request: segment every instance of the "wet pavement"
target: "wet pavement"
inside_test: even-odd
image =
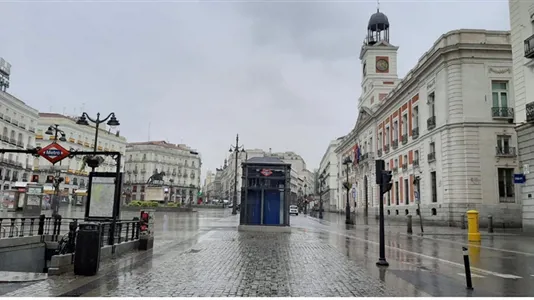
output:
[[[402,231],[402,226],[388,226],[386,238],[386,257],[390,265],[387,269],[375,266],[378,256],[378,227],[371,222],[349,226],[343,225],[343,215],[328,214],[321,220],[302,215],[291,217],[292,233],[237,232],[238,217],[231,215],[229,209],[198,209],[197,213],[156,213],[155,246],[151,251],[133,252],[102,264],[97,276],[85,277],[69,274],[54,276],[36,283],[22,285],[16,290],[11,286],[0,284],[0,296],[127,296],[388,296],[534,296],[534,239],[517,235],[484,235],[481,245],[469,245],[463,235],[439,235],[440,230],[434,228],[434,235],[409,235]],[[474,291],[466,290],[461,245],[468,245],[472,266]],[[76,210],[68,212],[71,218],[83,213]]]

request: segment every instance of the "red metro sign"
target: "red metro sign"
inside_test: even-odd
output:
[[[52,143],[41,149],[38,153],[40,156],[46,159],[53,164],[57,163],[65,158],[70,155],[70,152],[66,149],[57,143]]]
[[[264,176],[268,176],[272,175],[273,172],[271,170],[267,169],[262,169],[260,173]]]

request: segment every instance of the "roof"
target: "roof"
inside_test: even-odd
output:
[[[136,142],[128,143],[127,147],[128,146],[136,146],[140,145],[155,146],[163,147],[173,149],[183,150],[187,151],[196,152],[184,145],[175,144],[169,143],[165,141],[147,141],[145,142]]]
[[[291,166],[291,164],[287,163],[286,163],[282,160],[276,157],[267,156],[265,157],[254,157],[249,159],[244,162],[246,164],[259,164],[278,165],[284,165]]]
[[[373,14],[370,18],[368,25],[368,30],[377,31],[385,30],[389,28],[389,22],[387,16],[378,10],[377,11],[377,12]]]

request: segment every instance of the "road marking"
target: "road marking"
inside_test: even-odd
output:
[[[412,235],[401,232],[395,232],[398,234],[405,236],[416,237],[424,239],[440,241],[446,242],[459,245],[476,247],[486,249],[503,252],[505,252],[527,256],[534,256],[534,253],[530,253],[512,250],[504,249],[480,245],[476,245],[463,242],[448,240],[437,238],[435,238],[423,235]],[[323,222],[327,222],[331,224],[339,224],[337,223],[332,223],[331,221],[323,220],[321,221]],[[358,224],[359,225],[365,226],[369,226],[370,225]],[[424,234],[431,235],[433,234],[432,233],[426,233]],[[373,230],[373,232],[378,232],[375,230]],[[320,224],[323,225],[325,224]],[[514,235],[509,235],[512,236]]]
[[[471,274],[471,277],[478,278],[484,278],[486,277],[481,275],[475,274]],[[466,274],[464,273],[456,273],[459,275],[463,277],[466,277]]]
[[[431,256],[416,252],[406,250],[399,248],[386,245],[385,247],[388,248],[418,256],[429,259],[435,260],[460,267],[464,268],[464,265],[459,263],[454,262],[436,257]],[[491,275],[507,279],[520,279],[524,277],[522,277],[510,274],[504,274],[483,269],[472,267],[470,269],[479,273],[483,273],[487,275]],[[320,230],[339,235],[366,242],[377,245],[380,243],[372,241],[352,236],[345,234],[340,233],[329,230],[321,229],[317,228]]]

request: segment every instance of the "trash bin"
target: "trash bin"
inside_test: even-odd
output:
[[[99,267],[101,247],[100,228],[100,224],[96,223],[85,223],[79,225],[79,229],[77,234],[74,267],[74,274],[78,275],[91,276],[95,275],[98,271]]]

